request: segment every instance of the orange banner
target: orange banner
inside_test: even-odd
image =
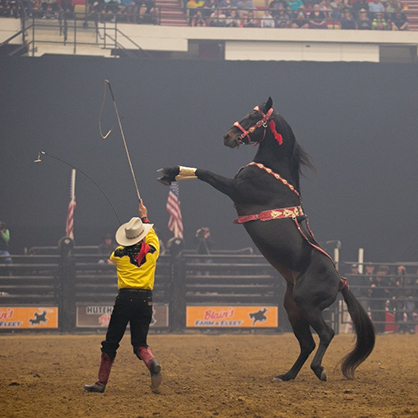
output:
[[[58,328],[58,307],[0,307],[0,329],[27,329],[50,328],[48,329]]]
[[[259,327],[278,327],[278,310],[277,306],[187,306],[186,315],[186,327],[244,327],[248,328]]]

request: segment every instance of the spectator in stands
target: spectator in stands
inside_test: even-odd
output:
[[[205,19],[209,19],[211,15],[218,7],[218,1],[216,0],[205,0],[204,3],[202,11],[202,14]]]
[[[414,294],[414,284],[415,278],[413,279],[407,274],[405,266],[397,266],[397,276],[396,285],[398,288],[396,310],[396,321],[399,325],[398,332],[402,334],[403,333],[408,332],[412,334],[415,333],[415,327],[413,313],[415,309]]]
[[[203,27],[207,26],[207,22],[206,21],[203,17],[202,12],[201,10],[197,10],[195,15],[193,17],[191,22],[191,26],[196,27]]]
[[[219,2],[219,7],[223,9],[230,10],[235,9],[237,6],[238,0],[221,0],[220,4]]]
[[[109,20],[113,22],[117,21],[116,20],[116,16],[115,15],[119,12],[121,3],[121,0],[105,0],[105,13],[109,15],[109,18],[105,20]]]
[[[242,27],[241,20],[239,17],[237,10],[233,9],[230,12],[230,13],[226,20],[227,27]]]
[[[281,9],[288,9],[288,5],[286,1],[282,0],[274,0],[272,1],[271,1],[268,7],[270,11],[272,16],[275,18],[278,14],[278,10]]]
[[[348,30],[353,29],[357,29],[357,25],[352,14],[350,10],[347,9],[342,13],[340,21],[341,25],[341,29],[346,29]]]
[[[372,13],[376,13],[380,12],[383,13],[385,12],[385,8],[383,4],[379,1],[381,0],[373,0],[373,2],[369,3],[369,12]]]
[[[279,10],[278,8],[278,14],[275,19],[275,27],[280,28],[290,28],[291,26],[291,19],[289,15],[285,9],[284,8],[280,8]]]
[[[217,9],[211,14],[209,22],[209,26],[216,27],[226,27],[226,15],[223,11],[222,9]]]
[[[331,18],[337,20],[339,20],[346,8],[342,0],[332,0],[334,1],[330,2],[330,7],[332,11],[331,14]]]
[[[359,13],[359,16],[356,22],[358,30],[371,30],[371,22],[367,15],[367,11],[364,9],[360,9],[358,15]]]
[[[399,11],[394,14],[394,16],[391,21],[392,29],[392,30],[397,31],[408,31],[409,29],[408,21],[406,16],[405,13]]]
[[[320,12],[320,8],[319,4],[315,4],[311,13],[310,11],[309,18],[309,28],[314,29],[328,29],[328,28],[325,15],[321,10]]]
[[[45,19],[54,19],[58,17],[59,7],[57,0],[46,0],[41,3],[42,14],[42,18]]]
[[[101,242],[98,247],[98,254],[104,256],[104,257],[99,260],[100,265],[101,264],[108,263],[108,264],[112,264],[112,263],[109,258],[113,251],[116,246],[116,245],[111,234],[107,233],[103,237]]]
[[[196,13],[196,9],[198,8],[202,8],[204,4],[204,0],[188,0],[186,7],[188,10],[188,15],[190,19],[190,23],[192,23],[192,18]]]
[[[288,6],[294,16],[298,15],[297,14],[297,11],[302,8],[303,10],[304,6],[304,2],[303,4],[302,0],[288,0]]]
[[[249,10],[254,10],[257,8],[256,7],[252,1],[253,0],[239,0],[237,4],[238,13],[240,17],[240,18],[245,19]],[[244,20],[243,23],[244,25]]]
[[[331,11],[332,11],[329,0],[320,0],[319,5],[319,10],[323,12],[326,20],[331,18]]]
[[[359,12],[363,10],[366,11],[366,15],[368,13],[369,9],[369,5],[367,1],[368,0],[359,0],[352,4],[351,10],[355,19],[358,20],[360,15],[359,16]]]
[[[33,17],[33,12],[35,4],[34,1],[30,0],[27,0],[22,2],[24,9],[28,17]],[[73,7],[70,1],[70,5],[71,9],[69,11],[73,11]]]
[[[295,19],[293,19],[293,23],[291,25],[292,28],[301,28],[305,29],[309,28],[309,23],[304,11],[302,10],[303,9],[299,10]]]
[[[142,0],[121,0],[121,3],[123,7],[123,12],[126,16],[126,18],[127,22],[136,23],[138,23],[138,16],[139,8],[140,8],[142,4]]]
[[[386,30],[391,29],[387,23],[384,17],[384,14],[380,12],[379,12],[375,14],[375,16],[372,21],[372,30]]]
[[[402,7],[398,0],[389,0],[391,1],[387,1],[384,5],[386,14],[390,14],[390,15],[402,10]]]
[[[9,264],[12,263],[12,259],[10,256],[9,250],[10,232],[7,228],[5,222],[1,221],[0,222],[0,256],[4,256],[0,258],[0,263],[5,263]]]
[[[260,27],[259,26],[259,21],[256,16],[254,11],[253,10],[249,10],[245,19],[244,18],[243,27],[252,28]]]
[[[275,26],[275,21],[269,10],[264,10],[260,25],[263,28],[274,28]]]
[[[389,269],[387,266],[380,266],[377,271],[376,275],[373,279],[370,288],[370,305],[372,317],[374,324],[376,329],[379,334],[383,334],[385,331],[386,314],[386,310],[387,300],[390,299],[390,294],[386,282]]]
[[[139,21],[142,23],[154,23],[155,19],[154,16],[155,4],[155,0],[142,0],[142,5],[139,10]]]

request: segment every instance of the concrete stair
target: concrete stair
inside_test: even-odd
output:
[[[186,13],[182,7],[182,0],[156,0],[155,4],[157,9],[160,11],[160,20],[159,24],[163,26],[188,26],[188,21]]]
[[[408,19],[409,25],[409,29],[412,31],[418,31],[418,0],[408,0],[403,3],[407,5],[407,9],[403,11],[406,13]]]

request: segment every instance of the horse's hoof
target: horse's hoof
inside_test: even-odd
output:
[[[327,381],[327,376],[325,370],[322,370],[322,371],[318,377],[321,381]]]
[[[271,380],[274,382],[279,382],[292,380],[292,378],[291,378],[286,375],[278,375],[280,376],[276,376]]]

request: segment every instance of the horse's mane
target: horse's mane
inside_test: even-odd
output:
[[[285,119],[279,114],[277,115],[281,124],[285,126],[285,135],[288,136],[288,140],[290,139],[293,144],[293,146],[290,157],[291,161],[290,162],[292,174],[296,181],[295,187],[300,191],[300,177],[304,175],[303,170],[305,167],[315,172],[315,168],[308,153],[305,150],[297,141],[292,129]]]

